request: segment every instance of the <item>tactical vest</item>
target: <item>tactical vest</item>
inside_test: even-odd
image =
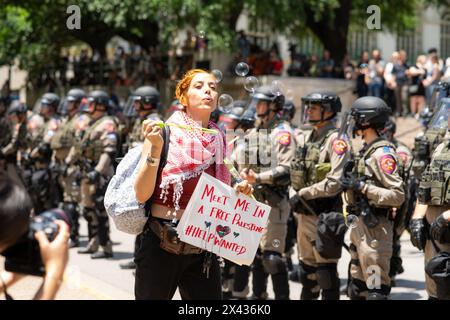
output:
[[[442,142],[445,135],[446,131],[445,129],[437,129],[433,128],[426,131],[424,135],[415,138],[413,153],[414,157],[412,167],[414,175],[420,179],[423,172],[429,163],[431,159],[431,155],[438,145]]]
[[[97,120],[92,126],[88,128],[84,134],[84,136],[79,145],[81,151],[83,156],[89,160],[95,162],[99,160],[104,148],[102,139],[96,138],[91,140],[91,135],[97,127],[101,124],[106,120],[111,120],[115,122],[114,118],[110,116],[104,116]]]
[[[66,123],[61,126],[54,136],[51,142],[51,148],[54,150],[63,149],[67,149],[71,148],[71,146],[75,144],[76,140],[75,133],[75,126],[78,119],[78,115],[76,115]]]
[[[264,172],[266,168],[270,168],[272,164],[271,162],[272,154],[272,143],[271,139],[272,133],[275,128],[282,123],[287,123],[287,121],[281,119],[277,119],[267,130],[267,135],[262,134],[259,130],[252,131],[249,135],[245,136],[245,139],[247,147],[245,150],[245,159],[246,167],[252,170],[256,173]]]
[[[419,188],[419,201],[424,204],[440,206],[443,205],[450,205],[450,140],[445,140],[446,144],[442,150],[442,152],[436,156],[423,173]]]
[[[365,151],[363,155],[355,155],[356,173],[356,178],[360,179],[364,179],[365,181],[374,183],[375,181],[373,177],[369,177],[365,174],[366,168],[366,163],[365,163],[376,150],[381,147],[389,147],[396,151],[395,145],[385,140],[381,140],[373,144]],[[404,170],[403,163],[401,159],[397,163],[397,171],[400,176],[403,180]]]
[[[295,156],[291,163],[290,175],[291,177],[291,185],[296,192],[301,189],[312,185],[323,180],[331,170],[330,158],[326,160],[329,162],[319,163],[320,153],[324,144],[332,134],[338,131],[336,128],[328,132],[323,138],[315,142],[308,141],[302,146],[298,146],[296,150]],[[311,132],[308,140],[311,139]]]

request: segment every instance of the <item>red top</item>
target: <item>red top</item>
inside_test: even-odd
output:
[[[181,195],[179,203],[180,209],[185,209],[192,195],[201,175],[201,174],[196,177],[184,181],[183,186],[183,191]],[[162,191],[160,187],[161,181],[161,175],[157,180],[155,186],[154,197],[153,203],[169,207],[174,208],[173,197],[173,185],[171,184],[169,185],[166,202],[163,202],[163,199],[159,199]],[[213,164],[204,171],[208,174],[215,177],[215,164]]]

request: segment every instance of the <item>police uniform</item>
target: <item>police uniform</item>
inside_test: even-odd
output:
[[[377,293],[385,297],[389,295],[391,286],[389,274],[393,243],[393,222],[391,217],[392,209],[400,207],[404,201],[404,188],[403,181],[398,172],[398,166],[399,162],[394,145],[387,141],[380,138],[363,148],[360,153],[361,155],[356,164],[357,179],[365,180],[364,194],[374,217],[379,221],[368,226],[363,215],[359,214],[359,220],[351,230],[350,237],[351,241],[350,252],[351,253],[349,295],[351,299],[367,298],[369,293]],[[355,197],[351,191],[346,191],[349,205],[347,209],[350,214],[355,210],[362,210],[361,203],[355,202]],[[349,206],[360,206],[351,210]]]
[[[17,183],[22,186],[24,186],[21,175],[17,167],[18,159],[18,154],[20,151],[25,152],[27,148],[28,144],[27,133],[27,126],[26,122],[21,122],[23,123],[18,123],[11,126],[10,129],[11,130],[10,135],[11,139],[6,145],[1,148],[1,152],[2,152],[5,158],[6,164],[6,171],[11,178]]]
[[[444,212],[450,209],[450,188],[449,184],[450,178],[450,135],[448,132],[443,142],[441,143],[432,154],[431,161],[424,173],[423,173],[419,188],[419,199],[420,203],[428,205],[425,216],[426,222],[430,225]],[[450,252],[450,243],[441,243],[435,240],[433,241],[428,237],[424,248],[425,254],[425,266],[437,253],[436,247],[441,251]],[[426,291],[430,298],[441,298],[438,293],[435,281],[426,273],[425,279],[426,285]]]
[[[70,237],[74,245],[78,243],[79,217],[79,212],[77,207],[81,200],[80,193],[80,168],[74,164],[68,166],[66,160],[72,146],[78,143],[80,138],[77,126],[80,120],[80,115],[76,114],[72,116],[65,118],[62,122],[59,129],[55,134],[51,142],[51,149],[53,150],[53,154],[55,165],[58,170],[57,180],[62,189],[63,193],[62,198],[64,211],[71,217],[71,224]]]
[[[104,208],[102,199],[105,186],[114,173],[113,160],[117,151],[117,125],[113,118],[108,116],[104,116],[99,119],[91,122],[90,126],[86,131],[83,138],[77,147],[79,154],[78,159],[82,169],[81,184],[81,203],[83,214],[88,222],[88,230],[90,243],[89,247],[91,254],[98,250],[98,244],[105,248],[111,252],[111,243],[109,237],[109,226],[108,217]],[[89,180],[87,175],[95,170],[99,175],[98,180],[93,183]],[[73,164],[73,158],[69,154],[68,162]]]
[[[337,130],[332,122],[328,121],[325,125],[317,129],[302,132],[297,138],[297,150],[296,155],[291,165],[291,185],[297,194],[307,201],[315,212],[310,212],[300,205],[300,211],[293,210],[298,214],[297,240],[300,264],[300,279],[303,285],[301,299],[313,299],[318,297],[322,288],[322,299],[339,299],[339,279],[337,273],[337,264],[343,244],[337,244],[339,256],[327,253],[323,257],[316,248],[318,215],[333,212],[342,212],[341,187],[338,181],[342,174],[343,167],[350,157],[350,146],[345,140],[340,138]]]
[[[404,270],[402,265],[401,252],[401,243],[400,239],[408,224],[416,201],[416,187],[415,178],[410,176],[411,171],[414,158],[411,150],[403,143],[393,138],[392,142],[396,148],[398,159],[401,163],[399,166],[400,171],[400,175],[403,179],[405,190],[405,201],[402,206],[396,212],[394,220],[394,228],[393,251],[390,266],[390,274],[392,286],[395,284],[394,279],[397,274],[401,274]]]
[[[265,294],[267,277],[271,273],[276,299],[289,299],[289,292],[286,267],[280,256],[284,253],[287,225],[290,209],[287,197],[287,187],[289,180],[289,173],[290,163],[295,153],[295,143],[290,125],[287,121],[282,120],[275,116],[267,131],[259,129],[252,129],[245,138],[248,143],[246,159],[247,167],[257,173],[257,178],[254,195],[257,200],[271,206],[267,227],[263,233],[260,245],[260,251],[255,259],[253,266],[253,290],[256,296],[260,298]],[[273,160],[276,164],[276,167],[271,166]]]

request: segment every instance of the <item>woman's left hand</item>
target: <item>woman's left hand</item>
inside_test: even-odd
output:
[[[235,183],[234,189],[238,192],[240,192],[248,196],[250,196],[252,195],[254,190],[252,186],[247,180],[244,180],[240,182],[236,184]]]

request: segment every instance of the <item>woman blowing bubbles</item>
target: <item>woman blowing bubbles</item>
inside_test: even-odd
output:
[[[138,248],[135,255],[136,269],[135,292],[136,299],[171,299],[178,286],[182,299],[221,299],[220,267],[217,259],[205,251],[182,242],[176,239],[176,232],[171,221],[180,220],[203,171],[229,185],[230,175],[222,160],[226,153],[226,143],[224,135],[210,118],[217,105],[218,95],[216,78],[212,74],[200,69],[195,69],[186,73],[183,79],[176,86],[176,97],[183,106],[183,110],[176,111],[166,122],[191,128],[191,130],[184,130],[174,126],[170,127],[169,147],[166,163],[159,178],[157,173],[159,162],[164,146],[161,129],[154,120],[143,124],[143,131],[145,138],[140,165],[135,184],[136,199],[141,203],[145,203],[153,196],[149,226],[140,236]],[[252,193],[252,186],[245,180],[235,186],[235,190],[248,195]],[[213,129],[217,134],[206,133],[203,128]]]

